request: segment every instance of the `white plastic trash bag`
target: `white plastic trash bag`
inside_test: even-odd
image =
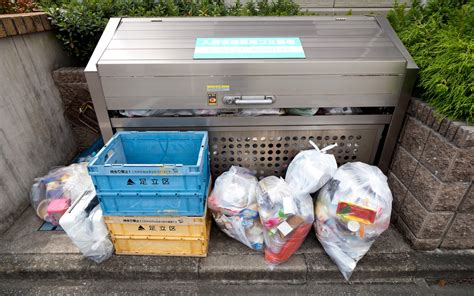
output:
[[[326,154],[326,151],[338,145],[331,145],[320,150],[311,140],[310,142],[315,149],[307,150],[299,152],[289,165],[286,174],[285,179],[292,189],[302,193],[306,193],[310,194],[314,193],[327,183],[335,173],[337,169],[337,163],[333,154]]]
[[[336,264],[347,281],[350,277],[357,263],[366,253],[377,237],[389,227],[391,213],[392,195],[388,186],[386,177],[377,167],[359,162],[343,164],[331,180],[320,190],[316,204],[316,215],[315,228],[317,237],[327,253]]]
[[[113,254],[113,245],[109,237],[109,233],[103,219],[102,211],[99,205],[94,188],[90,187],[69,209],[61,218],[59,222],[61,226],[75,245],[77,246],[84,256],[98,263],[105,261]]]
[[[217,224],[222,231],[231,237],[241,242],[251,248],[257,250],[263,250],[263,231],[258,216],[256,192],[257,184],[257,179],[249,170],[240,167],[232,166],[229,171],[225,172],[217,178],[212,192],[208,199],[208,207],[212,210],[213,216]]]
[[[310,194],[298,193],[294,190],[281,178],[274,176],[270,176],[263,179],[259,182],[257,198],[258,202],[260,218],[264,228],[265,248],[265,259],[267,263],[274,265],[282,263],[288,260],[291,256],[301,245],[309,231],[314,220],[313,207],[313,202]]]

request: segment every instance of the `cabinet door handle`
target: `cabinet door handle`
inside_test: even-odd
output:
[[[275,100],[275,96],[226,96],[222,99],[226,104],[245,105],[266,105],[273,104]]]

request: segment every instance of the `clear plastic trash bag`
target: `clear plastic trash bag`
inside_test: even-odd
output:
[[[301,116],[312,116],[316,114],[318,112],[319,108],[286,108],[285,111],[287,114]]]
[[[150,117],[159,116],[163,117],[184,116],[214,116],[218,115],[218,109],[145,109],[143,110],[120,110],[119,113],[124,116],[129,117]]]
[[[294,190],[281,178],[270,176],[263,179],[259,182],[257,198],[260,218],[264,228],[265,248],[265,261],[273,266],[287,261],[296,250],[300,247],[309,231],[314,220],[313,209],[313,202],[310,194],[298,193]]]
[[[274,108],[264,109],[260,109],[246,108],[244,109],[239,109],[239,111],[237,115],[242,116],[263,116],[276,115],[281,116],[279,115],[284,115],[285,113],[284,109]]]
[[[256,191],[257,189],[257,179],[249,170],[240,167],[232,166],[229,171],[225,172],[216,179],[213,190],[208,199],[208,207],[212,210],[213,216],[217,224],[222,231],[231,237],[241,242],[251,248],[257,250],[263,250],[263,231],[258,216]]]
[[[354,114],[358,114],[362,113],[362,109],[358,107],[334,107],[330,108],[323,108],[323,114],[328,114],[335,115],[339,114],[340,115]]]
[[[258,219],[249,218],[244,216],[235,215],[237,216],[229,216],[225,214],[215,211],[213,211],[213,216],[219,228],[230,237],[244,244],[250,248],[258,251],[263,250],[263,229]]]
[[[377,167],[358,162],[344,164],[339,168],[334,176],[320,191],[317,199],[315,212],[316,216],[315,227],[317,237],[327,253],[336,264],[346,280],[349,279],[359,260],[364,256],[378,236],[388,228],[390,221],[392,201],[392,195],[388,186],[386,177]]]
[[[94,190],[92,186],[81,198],[77,200],[61,218],[59,222],[61,226],[75,245],[77,246],[84,256],[98,263],[102,262],[110,258],[114,250],[113,245],[109,237],[109,233],[103,219],[102,211]]]
[[[318,147],[311,141],[310,142],[315,149],[307,150],[299,152],[289,165],[286,173],[285,180],[290,186],[293,189],[298,191],[298,192],[310,194],[314,193],[327,183],[334,175],[337,169],[337,163],[333,154],[326,154],[326,151],[334,147],[335,145],[329,146],[320,151]]]
[[[38,216],[45,221],[49,222],[54,225],[59,225],[59,220],[73,202],[83,194],[89,187],[93,186],[92,180],[88,174],[87,167],[87,163],[70,164],[66,167],[53,168],[45,177],[36,178],[30,193],[30,201]]]

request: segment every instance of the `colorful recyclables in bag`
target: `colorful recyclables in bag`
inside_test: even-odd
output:
[[[54,168],[45,176],[35,179],[35,182],[32,186],[30,194],[30,201],[38,216],[42,219],[54,225],[59,225],[59,220],[73,202],[82,195],[89,188],[93,186],[90,178],[87,172],[87,163],[78,163],[64,167]]]
[[[296,193],[283,179],[274,176],[270,176],[260,180],[257,192],[257,199],[259,207],[259,213],[261,221],[264,227],[265,249],[265,260],[270,264],[274,265],[282,263],[288,260],[293,253],[300,247],[309,231],[314,220],[313,211],[313,202],[311,196],[307,194]]]
[[[388,228],[390,222],[392,199],[392,195],[389,189],[386,176],[376,167],[360,162],[355,162],[342,165],[331,180],[320,191],[316,204],[316,215],[315,228],[317,237],[327,253],[339,268],[345,279],[349,279],[359,260],[364,256],[378,236]]]
[[[215,182],[214,188],[208,200],[208,206],[212,211],[214,219],[221,230],[229,236],[237,240],[251,248],[257,250],[263,250],[263,230],[258,217],[256,192],[257,184],[257,179],[249,170],[240,167],[232,166],[229,170],[218,177]]]

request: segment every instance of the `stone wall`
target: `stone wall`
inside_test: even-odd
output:
[[[474,201],[472,183],[474,172],[474,126],[440,117],[430,106],[414,98],[411,103],[388,176],[394,199],[394,212],[393,219],[398,227],[412,244],[414,248],[420,249],[451,248],[474,248]]]
[[[85,103],[90,102],[92,105],[91,97],[85,77],[83,67],[63,67],[52,72],[53,79],[59,91],[68,121],[71,123],[73,134],[79,150],[84,150],[91,146],[100,135],[100,131],[94,112],[88,112],[87,117],[95,119],[87,121],[85,125],[84,123],[83,116],[79,110]]]
[[[25,208],[29,206],[29,192],[34,178],[46,174],[51,167],[67,163],[74,155],[76,150],[70,127],[63,115],[63,110],[60,98],[51,76],[52,70],[69,64],[69,60],[53,33],[45,23],[45,14],[32,13],[34,14],[6,15],[0,16],[0,198],[0,233],[6,230],[14,220],[18,218]]]

